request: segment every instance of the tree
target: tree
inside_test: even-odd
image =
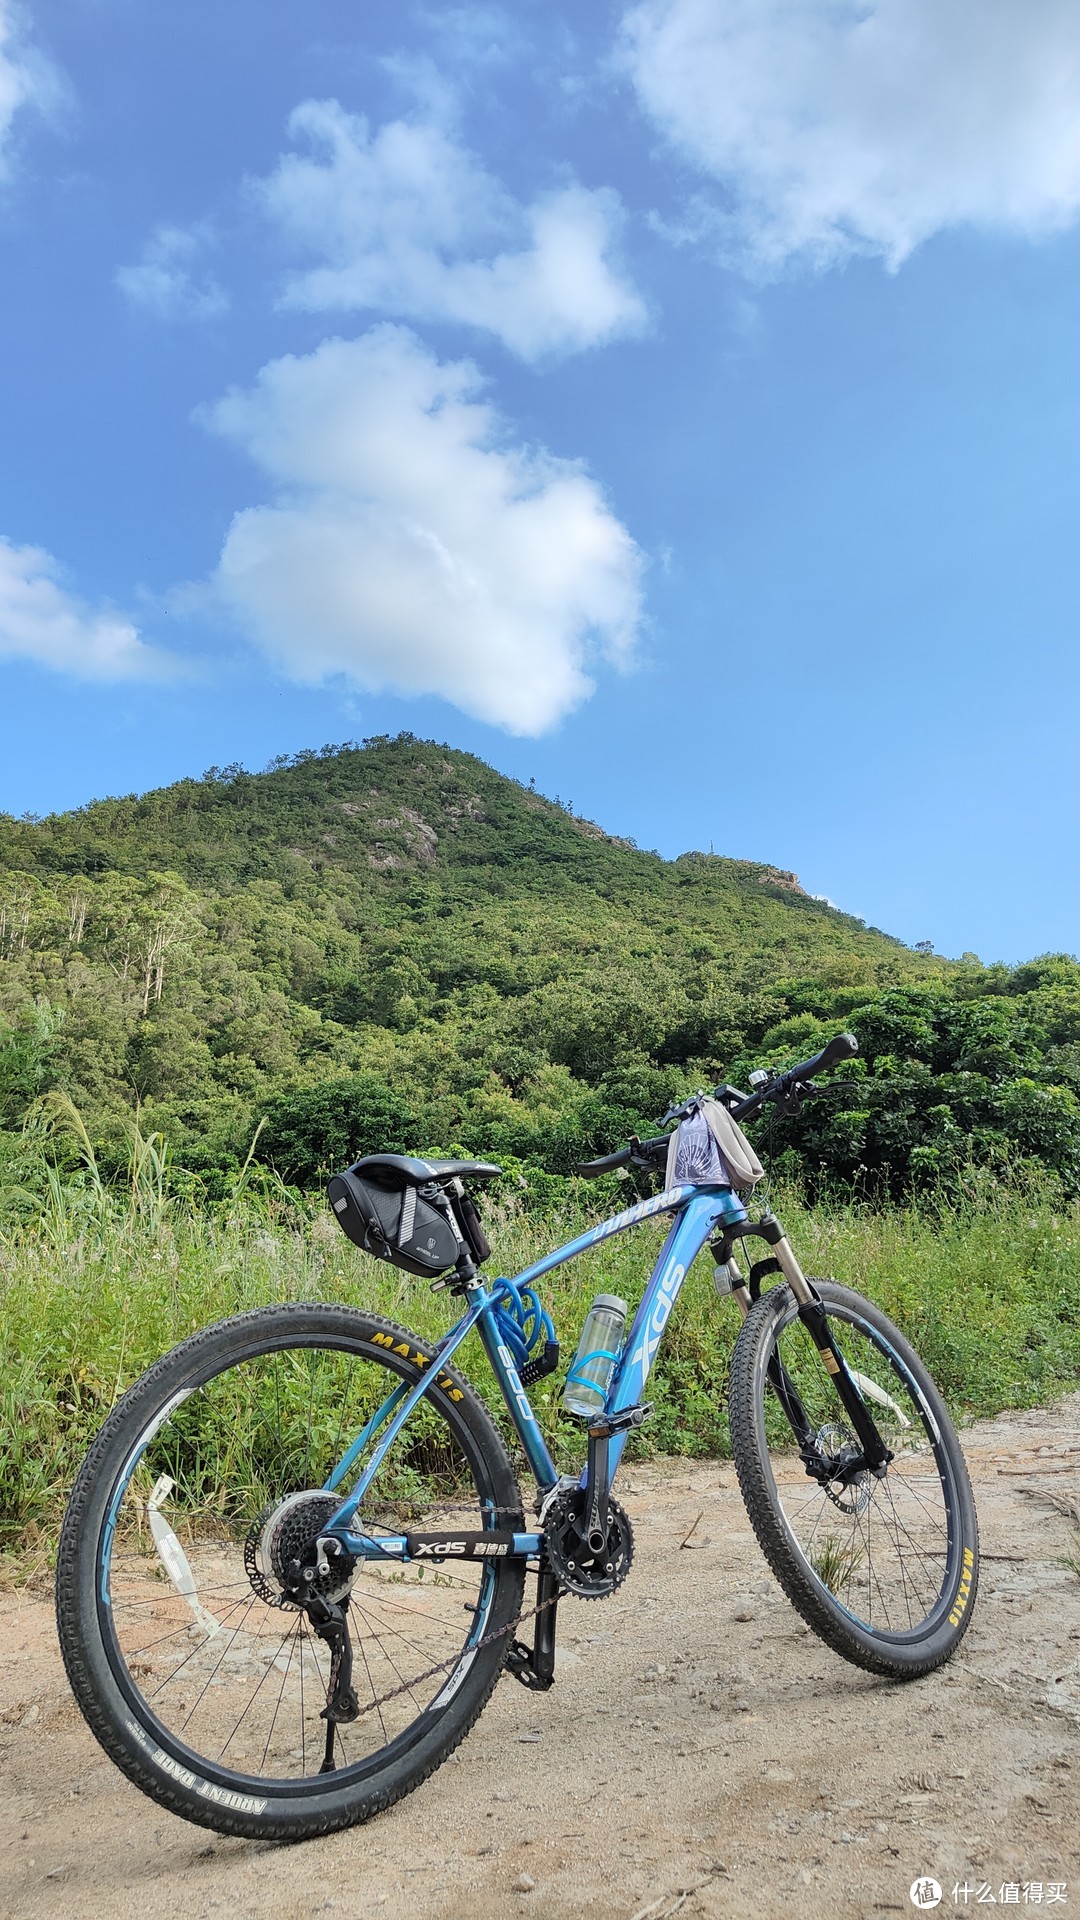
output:
[[[377,1152],[414,1153],[420,1150],[414,1114],[403,1098],[373,1075],[360,1074],[281,1096],[270,1102],[266,1110],[267,1124],[258,1142],[257,1157],[274,1165],[285,1179],[304,1185],[315,1185],[356,1159]]]

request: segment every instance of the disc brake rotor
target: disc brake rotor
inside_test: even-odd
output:
[[[841,1511],[852,1516],[859,1516],[869,1503],[873,1491],[868,1471],[864,1468],[848,1483],[838,1476],[821,1484],[829,1500]],[[850,1437],[838,1423],[828,1423],[820,1428],[815,1436],[815,1446],[823,1457],[840,1456],[851,1443]]]

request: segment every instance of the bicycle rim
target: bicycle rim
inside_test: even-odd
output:
[[[408,1759],[468,1683],[495,1612],[501,1569],[479,1561],[448,1567],[361,1563],[347,1588],[359,1716],[334,1730],[332,1776],[325,1773],[330,1654],[302,1611],[284,1601],[282,1570],[294,1549],[312,1540],[367,1456],[356,1459],[336,1496],[326,1486],[358,1433],[376,1443],[393,1390],[416,1379],[415,1346],[403,1335],[399,1353],[339,1336],[296,1333],[260,1352],[246,1352],[147,1410],[109,1497],[95,1565],[103,1648],[117,1687],[136,1718],[128,1727],[145,1749],[193,1771],[225,1805],[264,1794],[299,1798],[357,1787]],[[373,1537],[423,1528],[498,1528],[497,1486],[477,1436],[449,1394],[421,1402],[390,1450],[356,1521]]]

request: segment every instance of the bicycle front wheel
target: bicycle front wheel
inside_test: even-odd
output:
[[[900,1332],[875,1305],[832,1281],[814,1281],[836,1339],[892,1459],[880,1476],[862,1466],[850,1419],[786,1284],[772,1289],[749,1310],[735,1347],[730,1382],[730,1419],[734,1456],[744,1501],[766,1558],[784,1590],[811,1627],[840,1654],[865,1669],[895,1678],[915,1678],[948,1659],[968,1626],[979,1573],[977,1523],[967,1470],[953,1424],[928,1371]]]
[[[195,1335],[138,1380],[107,1421],[77,1478],[62,1531],[57,1570],[58,1625],[67,1671],[85,1718],[105,1749],[136,1784],[167,1808],[218,1831],[270,1839],[300,1839],[348,1826],[393,1803],[427,1777],[464,1737],[496,1685],[522,1601],[524,1564],[511,1558],[427,1564],[364,1561],[323,1575],[326,1598],[344,1607],[350,1626],[357,1715],[330,1731],[326,1717],[331,1655],[303,1610],[287,1599],[288,1567],[315,1558],[314,1544],[406,1390],[427,1374],[432,1384],[388,1452],[355,1521],[369,1537],[430,1528],[499,1531],[522,1527],[520,1494],[504,1447],[480,1402],[459,1374],[439,1369],[429,1346],[393,1323],[337,1306],[282,1306],[246,1314]],[[344,1462],[340,1492],[327,1484]]]

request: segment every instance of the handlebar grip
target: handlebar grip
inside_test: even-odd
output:
[[[853,1034],[846,1032],[833,1037],[817,1056],[790,1069],[782,1077],[784,1082],[790,1085],[797,1081],[809,1079],[815,1074],[826,1070],[844,1060],[858,1054],[860,1045]]]
[[[611,1154],[594,1160],[576,1165],[574,1170],[577,1175],[590,1179],[629,1165],[631,1156],[631,1149],[627,1147]]]
[[[828,1043],[819,1056],[815,1071],[823,1071],[850,1057],[856,1056],[859,1052],[859,1044],[855,1036],[847,1031],[836,1036]]]

